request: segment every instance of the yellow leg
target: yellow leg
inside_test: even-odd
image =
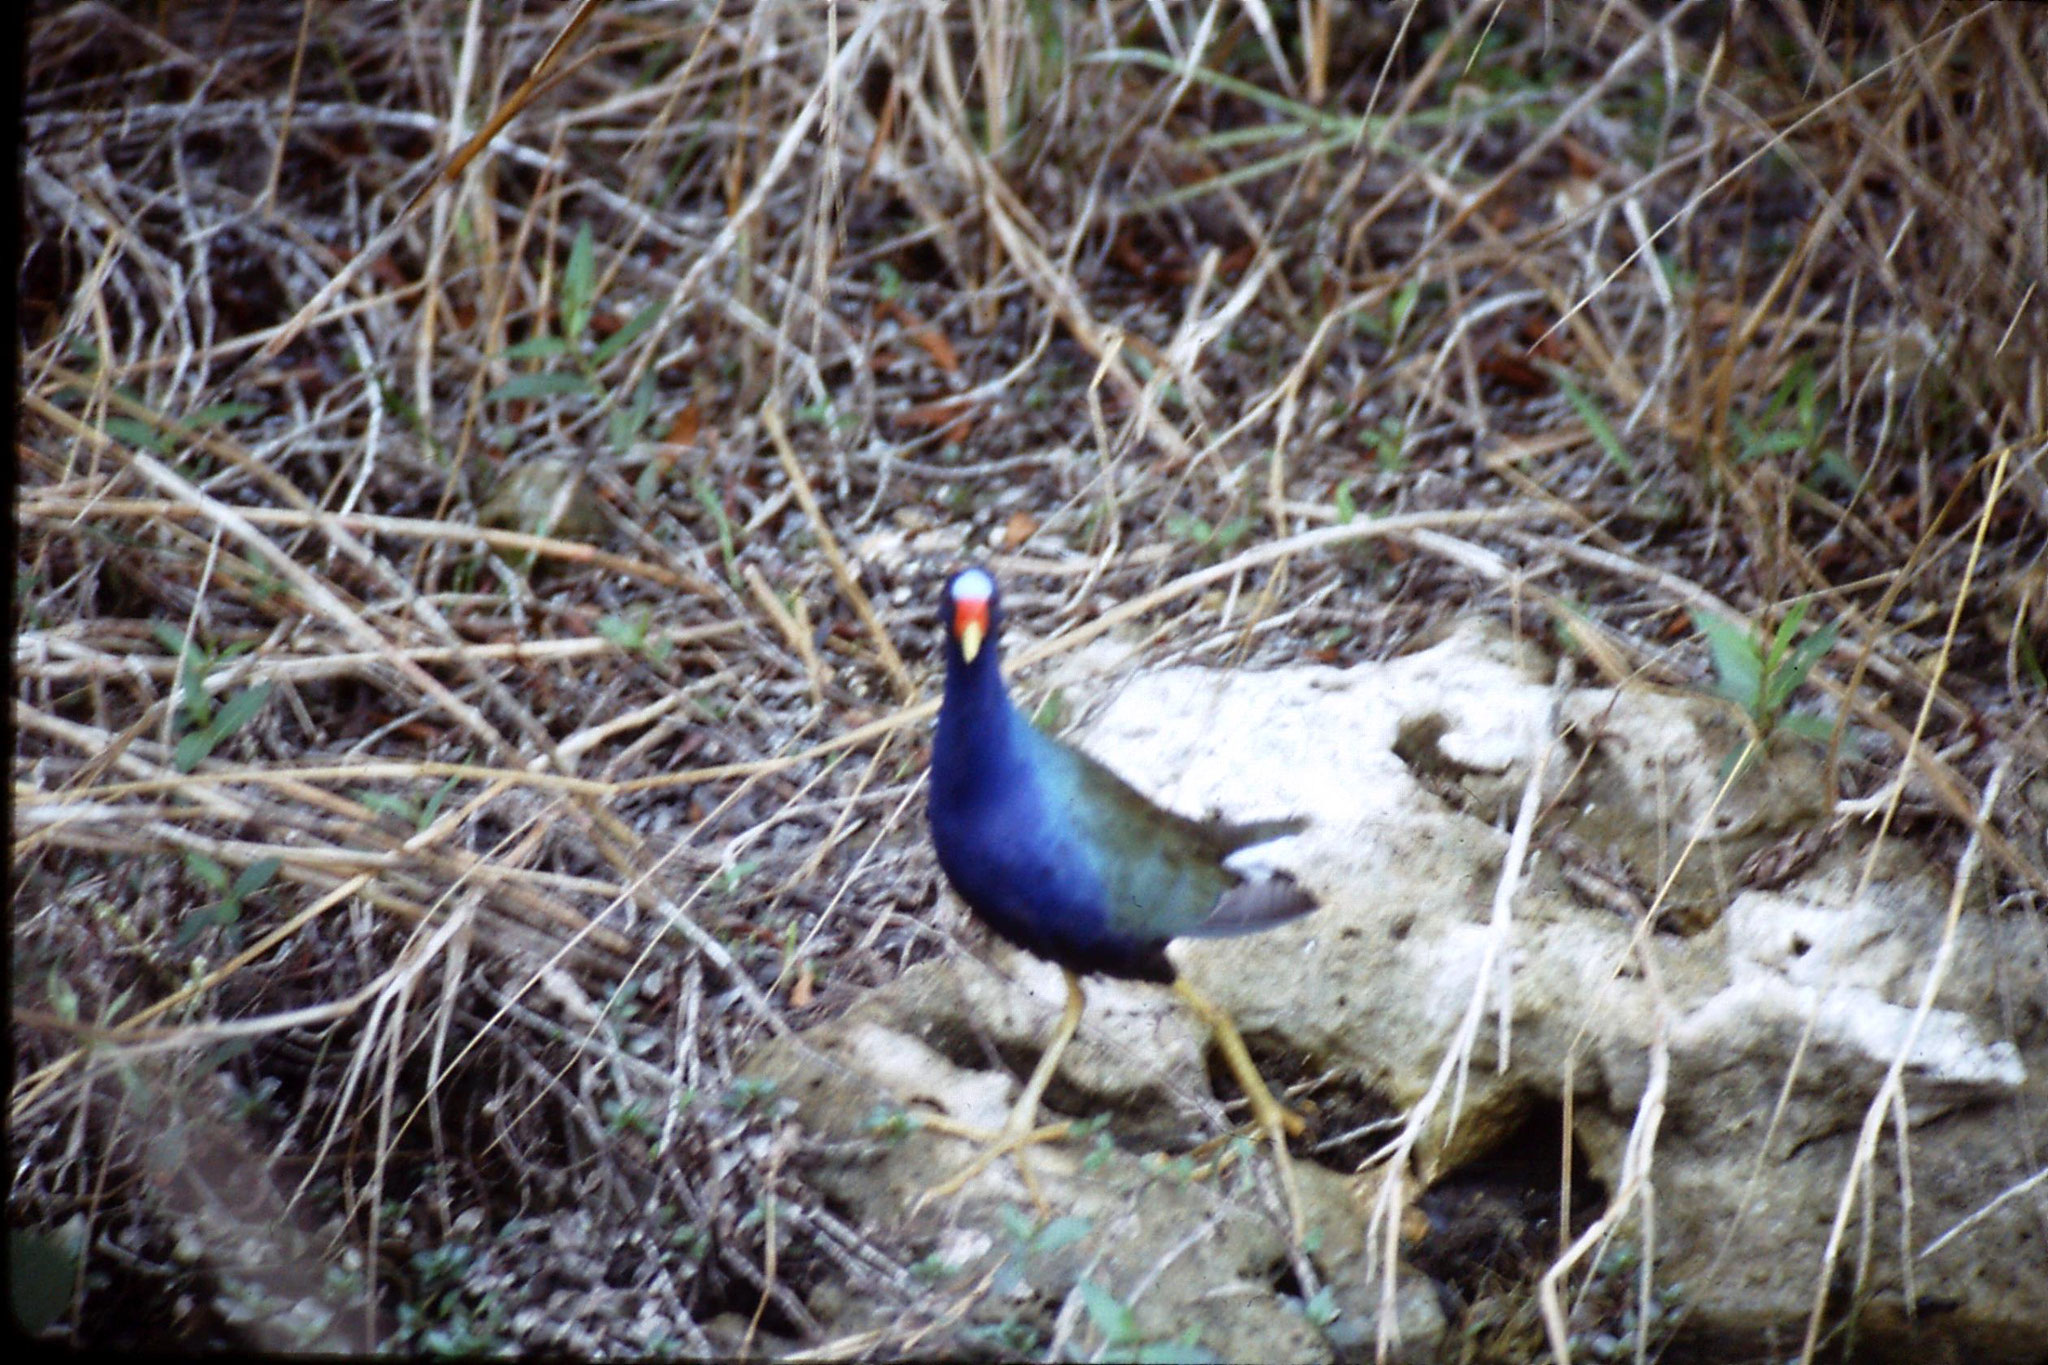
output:
[[[1304,1220],[1287,1141],[1289,1135],[1298,1135],[1306,1130],[1306,1121],[1277,1102],[1259,1074],[1242,1039],[1228,1013],[1205,998],[1184,979],[1176,979],[1174,990],[1211,1027],[1227,1062],[1244,1093],[1254,1119],[1272,1145],[1297,1242],[1304,1234]]]
[[[1001,1131],[993,1136],[940,1118],[924,1117],[925,1124],[946,1132],[988,1141],[987,1149],[946,1181],[927,1190],[917,1203],[953,1195],[1000,1157],[1014,1154],[1020,1176],[1041,1212],[1048,1208],[1024,1159],[1024,1147],[1067,1137],[1073,1125],[1065,1122],[1037,1127],[1036,1118],[1041,1096],[1055,1073],[1062,1055],[1076,1033],[1086,1002],[1079,976],[1071,971],[1063,971],[1068,994],[1065,1007],[1054,1034]]]

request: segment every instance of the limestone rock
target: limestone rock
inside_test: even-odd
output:
[[[1570,1145],[1600,1188],[1613,1191],[1661,1049],[1669,1068],[1654,1156],[1657,1281],[1683,1285],[1683,1330],[1694,1340],[1796,1352],[1867,1109],[1902,1048],[1912,1207],[1902,1226],[1901,1163],[1889,1119],[1867,1199],[1857,1191],[1846,1246],[1838,1280],[1866,1244],[1858,1342],[1877,1358],[1910,1359],[1933,1346],[1979,1360],[2034,1359],[2048,1349],[2048,1259],[2039,1249],[2048,1200],[2035,1178],[2048,1136],[2048,950],[2028,925],[1965,906],[1932,1012],[1914,1020],[1946,924],[1947,881],[1893,841],[1865,881],[1860,831],[1768,891],[1742,884],[1750,854],[1825,822],[1816,764],[1796,747],[1775,748],[1728,785],[1724,763],[1740,736],[1717,702],[1641,689],[1554,689],[1526,648],[1470,622],[1427,651],[1381,663],[1260,673],[1176,669],[1126,678],[1073,737],[1155,799],[1191,814],[1310,817],[1306,831],[1256,851],[1317,891],[1322,910],[1264,934],[1175,945],[1183,973],[1234,1016],[1271,1075],[1309,1079],[1325,1113],[1403,1111],[1429,1094],[1475,998],[1484,1008],[1456,1099],[1440,1099],[1416,1155],[1420,1176],[1451,1179],[1527,1137],[1526,1124],[1571,1114]],[[1277,1203],[1245,1197],[1272,1182],[1262,1157],[1222,1183],[1175,1183],[1136,1153],[1218,1130],[1199,1025],[1158,988],[1090,981],[1090,1010],[1046,1105],[1058,1115],[1111,1114],[1106,1133],[1029,1156],[1044,1186],[1114,1237],[1115,1275],[1135,1276],[1179,1236],[1188,1273],[1250,1316],[1281,1311]],[[774,1044],[764,1059],[792,1078],[804,1122],[842,1134],[884,1094],[994,1128],[1050,1031],[1061,997],[1056,971],[995,948],[986,959],[919,968],[799,1044]],[[1316,1252],[1349,1324],[1299,1338],[1303,1358],[1358,1355],[1357,1325],[1379,1306],[1349,1177],[1382,1136],[1349,1148],[1333,1172],[1302,1163],[1330,1240]],[[894,1217],[969,1149],[926,1132],[820,1175],[874,1217]],[[1521,792],[1556,719],[1567,732],[1546,771],[1546,813],[1503,935],[1491,910]],[[976,1202],[1022,1201],[1014,1172],[999,1162],[947,1215],[974,1226]],[[1427,1284],[1402,1288],[1402,1319],[1427,1337],[1426,1312]],[[1209,1302],[1192,1280],[1148,1290],[1174,1305]],[[1201,1340],[1227,1357],[1239,1341],[1218,1318]],[[1078,669],[1064,680],[1071,698],[1092,684]]]

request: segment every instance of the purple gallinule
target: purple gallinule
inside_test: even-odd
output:
[[[1304,1125],[1270,1095],[1229,1016],[1179,979],[1163,948],[1174,938],[1240,935],[1290,921],[1316,909],[1315,899],[1283,873],[1252,880],[1224,863],[1237,850],[1297,832],[1305,822],[1282,820],[1245,824],[1195,820],[1160,808],[1095,759],[1041,732],[1013,706],[1000,670],[1001,607],[996,582],[987,570],[972,566],[953,575],[945,586],[946,679],[932,755],[929,824],[939,863],[959,897],[999,936],[1063,969],[1067,990],[1066,1007],[1051,1041],[1002,1130],[979,1158],[931,1194],[949,1195],[1003,1154],[1019,1153],[1019,1170],[1037,1196],[1019,1149],[1066,1135],[1068,1124],[1034,1127],[1038,1104],[1085,1009],[1081,976],[1095,974],[1169,984],[1211,1027],[1261,1129],[1273,1144],[1298,1235],[1302,1218],[1285,1139]]]

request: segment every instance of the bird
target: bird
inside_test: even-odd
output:
[[[1067,999],[1059,1024],[1003,1128],[994,1135],[942,1123],[943,1130],[984,1139],[986,1151],[926,1197],[951,1195],[993,1161],[1011,1153],[1035,1199],[1038,1192],[1022,1157],[1025,1146],[1066,1136],[1071,1125],[1036,1126],[1038,1104],[1086,1009],[1082,977],[1098,975],[1168,985],[1210,1026],[1260,1128],[1271,1142],[1298,1239],[1303,1221],[1286,1138],[1306,1130],[1304,1121],[1272,1098],[1229,1015],[1180,978],[1164,947],[1175,938],[1246,935],[1297,919],[1317,909],[1315,897],[1283,872],[1251,879],[1224,861],[1237,851],[1302,831],[1308,822],[1294,818],[1241,823],[1194,819],[1156,805],[1100,761],[1035,727],[1013,704],[1001,671],[1002,609],[997,581],[987,568],[972,564],[949,576],[942,594],[946,680],[931,752],[927,817],[936,858],[951,887],[975,916],[1001,938],[1062,969]]]

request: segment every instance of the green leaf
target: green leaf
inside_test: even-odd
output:
[[[1334,503],[1339,525],[1347,525],[1356,519],[1357,509],[1352,493],[1353,480],[1344,480],[1339,483],[1334,494]]]
[[[236,694],[221,705],[208,729],[216,742],[232,735],[263,709],[271,690],[269,682],[263,682]]]
[[[505,348],[500,357],[506,360],[520,360],[558,357],[567,353],[568,345],[563,339],[547,334],[541,334]]]
[[[418,818],[418,827],[423,830],[432,824],[446,800],[458,784],[459,777],[451,775],[438,786],[421,809]]]
[[[1319,1328],[1326,1327],[1340,1315],[1335,1302],[1334,1286],[1326,1284],[1302,1306],[1304,1317],[1313,1325]]]
[[[1817,474],[1826,476],[1834,481],[1845,491],[1853,494],[1861,490],[1865,481],[1865,475],[1849,462],[1838,447],[1829,446],[1820,450],[1815,457]]]
[[[192,652],[192,647],[188,643],[183,631],[167,622],[155,621],[150,623],[149,629],[153,637],[171,654],[182,659]]]
[[[30,1338],[47,1330],[59,1320],[69,1307],[78,1276],[78,1252],[57,1238],[17,1228],[9,1228],[9,1251],[10,1297],[15,1319]]]
[[[730,574],[735,556],[736,546],[732,525],[726,513],[723,500],[717,489],[708,477],[698,476],[692,483],[693,497],[712,519],[716,528],[722,557]]]
[[[655,398],[655,376],[651,370],[644,374],[636,387],[630,404],[612,409],[609,420],[609,433],[613,446],[623,454],[645,429],[652,412]]]
[[[1619,469],[1632,484],[1640,482],[1638,468],[1602,412],[1561,367],[1553,366],[1549,368],[1560,388],[1609,461]]]
[[[217,738],[209,728],[192,732],[182,737],[174,748],[172,759],[174,768],[181,773],[190,773],[210,755],[217,742]]]
[[[420,813],[409,799],[395,794],[363,790],[358,790],[352,793],[358,802],[375,813],[395,816],[408,823],[416,823]]]
[[[1250,516],[1242,516],[1231,520],[1217,529],[1213,539],[1214,547],[1220,550],[1227,549],[1241,539],[1257,525],[1257,519]]]
[[[203,685],[213,663],[202,648],[178,629],[163,622],[151,622],[151,630],[156,639],[179,659],[178,685],[181,690],[181,702],[187,727],[202,727],[208,724],[213,712],[213,704]]]
[[[1028,1247],[1036,1230],[1036,1222],[1020,1209],[1011,1205],[1005,1205],[998,1209],[998,1216],[1011,1240],[1021,1247]]]
[[[1108,1291],[1089,1279],[1082,1279],[1077,1287],[1082,1297],[1084,1307],[1092,1323],[1110,1346],[1132,1343],[1140,1334],[1133,1311]]]
[[[595,627],[597,633],[609,642],[624,650],[635,651],[643,644],[646,636],[647,622],[644,617],[636,620],[615,614],[608,614],[597,621]]]
[[[1773,635],[1766,656],[1766,671],[1775,670],[1796,635],[1810,605],[1809,601],[1803,599],[1794,603],[1786,613],[1778,628]]]
[[[1781,718],[1777,727],[1802,738],[1823,743],[1828,742],[1833,736],[1834,723],[1829,717],[1812,713],[1790,713]]]
[[[580,374],[553,372],[518,375],[488,394],[489,401],[501,401],[538,398],[570,394],[583,394],[594,395],[601,392],[594,381]]]
[[[225,895],[230,891],[231,880],[226,868],[208,855],[194,850],[189,850],[183,855],[188,872],[204,885],[217,893]]]
[[[629,347],[651,328],[662,315],[665,305],[662,301],[647,305],[634,314],[622,327],[598,345],[592,353],[593,367],[601,367]]]
[[[1694,608],[1690,613],[1696,627],[1706,636],[1718,681],[1715,689],[1718,694],[1754,713],[1761,699],[1762,665],[1755,643],[1745,625]]]
[[[1080,1240],[1088,1234],[1092,1226],[1091,1219],[1077,1215],[1067,1215],[1053,1220],[1037,1231],[1032,1240],[1032,1250],[1037,1254],[1049,1254]]]
[[[183,949],[189,946],[208,929],[220,924],[220,915],[223,908],[222,903],[215,903],[185,916],[172,940],[173,949]]]
[[[1422,279],[1412,278],[1395,291],[1388,304],[1388,346],[1398,343],[1401,334],[1414,312],[1422,291]]]
[[[188,420],[189,424],[196,427],[223,424],[237,419],[262,416],[268,410],[262,406],[246,402],[223,402],[204,406],[194,412]]]
[[[1405,424],[1394,418],[1385,418],[1377,426],[1363,433],[1363,440],[1374,449],[1377,467],[1386,472],[1395,473],[1403,471],[1408,463],[1405,454],[1406,437]]]
[[[729,895],[737,893],[747,878],[759,870],[762,864],[760,859],[741,859],[722,871],[723,892]]]
[[[568,340],[580,342],[586,335],[590,319],[595,287],[595,265],[594,242],[590,225],[586,222],[578,229],[563,276],[560,307],[563,334]]]
[[[1091,54],[1083,60],[1108,64],[1130,64],[1150,67],[1170,76],[1204,84],[1263,106],[1285,119],[1289,119],[1308,129],[1349,138],[1356,136],[1361,132],[1361,120],[1328,114],[1314,106],[1275,94],[1248,81],[1184,62],[1148,48],[1116,48]]]
[[[1832,625],[1821,627],[1791,650],[1781,665],[1773,674],[1765,701],[1768,712],[1777,713],[1805,680],[1813,668],[1833,647],[1837,633]]]
[[[282,866],[281,858],[273,856],[266,856],[247,866],[236,878],[228,894],[231,899],[238,901],[266,886],[276,875]]]
[[[127,417],[116,416],[105,419],[104,429],[107,434],[134,446],[142,448],[159,455],[168,455],[175,449],[175,443],[170,434],[150,424]]]
[[[1219,1365],[1221,1357],[1199,1344],[1199,1328],[1191,1327],[1179,1338],[1168,1341],[1149,1342],[1139,1347],[1130,1358],[1138,1365]]]
[[[79,1017],[79,998],[77,992],[69,985],[68,980],[58,974],[53,966],[48,972],[47,987],[53,1010],[60,1019],[67,1023],[76,1023]]]

